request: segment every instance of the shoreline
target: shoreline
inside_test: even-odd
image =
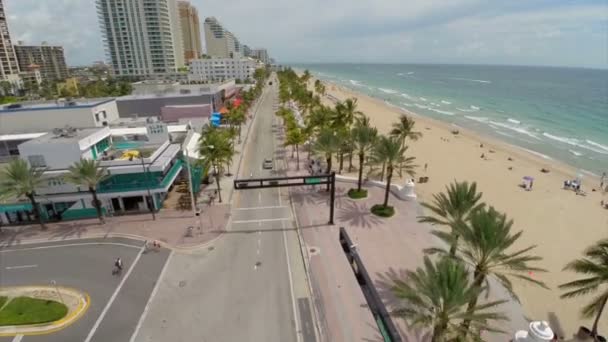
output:
[[[326,96],[322,96],[322,103],[333,106],[332,98],[342,101],[348,98],[357,98],[357,108],[369,117],[372,125],[378,128],[379,133],[386,134],[402,113],[410,116],[416,120],[415,130],[424,134],[420,140],[406,142],[409,147],[406,155],[416,157],[417,175],[431,178],[428,183],[416,183],[417,202],[431,202],[433,194],[444,191],[446,186],[454,180],[476,182],[479,192],[483,193],[482,201],[507,215],[514,222],[513,231],[524,231],[513,251],[533,245],[538,246],[530,253],[543,258],[535,266],[547,269],[546,273],[538,274],[538,279],[547,283],[550,291],[515,280],[514,289],[520,298],[525,315],[533,320],[548,320],[564,337],[569,337],[578,330],[579,325],[591,325],[592,321],[580,319],[579,312],[583,305],[592,300],[593,295],[567,300],[560,299],[558,285],[583,277],[576,273],[561,271],[567,263],[582,256],[583,251],[597,241],[608,237],[608,211],[600,207],[600,200],[608,201],[608,194],[602,194],[599,190],[599,178],[585,174],[582,189],[587,192],[585,196],[575,195],[574,191],[563,189],[563,181],[574,179],[582,170],[554,158],[546,159],[538,153],[471,129],[433,118],[396,106],[382,99],[358,92],[347,87],[322,80],[326,86]],[[533,191],[525,191],[520,185],[524,176],[534,177]],[[393,177],[393,183],[401,185],[410,176],[399,177],[397,170]],[[356,162],[354,172],[348,172],[348,162],[342,175],[356,177]],[[601,321],[600,329],[608,332],[608,321]],[[309,89],[315,89],[310,85],[318,78],[313,76],[309,82]],[[550,169],[549,173],[540,172],[542,168]],[[457,135],[451,133],[455,128],[459,131]],[[422,168],[426,163],[428,170]]]

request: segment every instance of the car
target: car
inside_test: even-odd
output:
[[[273,163],[272,159],[268,158],[265,158],[263,162],[263,169],[272,169],[273,167]]]

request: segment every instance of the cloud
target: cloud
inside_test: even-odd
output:
[[[266,47],[274,57],[283,62],[393,62],[533,64],[608,67],[607,45],[608,5],[604,0],[586,0],[575,2],[564,0],[535,0],[519,1],[485,0],[436,0],[414,1],[390,0],[257,0],[232,0],[214,1],[190,0],[198,8],[201,22],[208,16],[215,16],[244,43],[254,47]],[[94,0],[4,0],[13,39],[36,43],[44,40],[65,46],[69,64],[83,64],[104,58]]]

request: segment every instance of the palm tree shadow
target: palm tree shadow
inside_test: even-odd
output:
[[[29,227],[27,228],[19,229],[14,231],[8,232],[4,229],[0,235],[0,247],[7,247],[21,244],[22,239],[26,239],[29,238],[34,237],[40,233],[40,228]]]
[[[386,307],[392,318],[395,323],[399,320],[404,325],[396,324],[395,325],[400,334],[405,340],[422,341],[431,341],[431,332],[427,329],[410,326],[404,319],[394,314],[395,310],[402,308],[400,301],[394,294],[392,290],[394,284],[394,280],[398,279],[402,280],[407,279],[407,270],[403,269],[397,270],[391,267],[384,273],[377,272],[376,277],[377,279],[374,284],[379,296]],[[405,326],[405,330],[401,329]]]
[[[80,238],[89,231],[88,227],[94,225],[98,224],[89,224],[67,223],[62,224],[58,224],[57,228],[54,228],[50,239],[64,239],[71,238],[75,237]]]
[[[350,226],[368,228],[379,225],[382,221],[377,217],[371,213],[370,209],[367,203],[363,202],[363,203],[351,201],[345,201],[340,207],[338,211],[338,220],[347,224]]]

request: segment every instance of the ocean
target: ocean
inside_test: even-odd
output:
[[[548,160],[555,159],[577,168],[582,172],[597,175],[608,172],[608,70],[573,68],[471,65],[368,64],[300,64],[291,66],[300,70],[307,69],[315,76],[383,100],[397,107],[476,131],[510,143]]]

